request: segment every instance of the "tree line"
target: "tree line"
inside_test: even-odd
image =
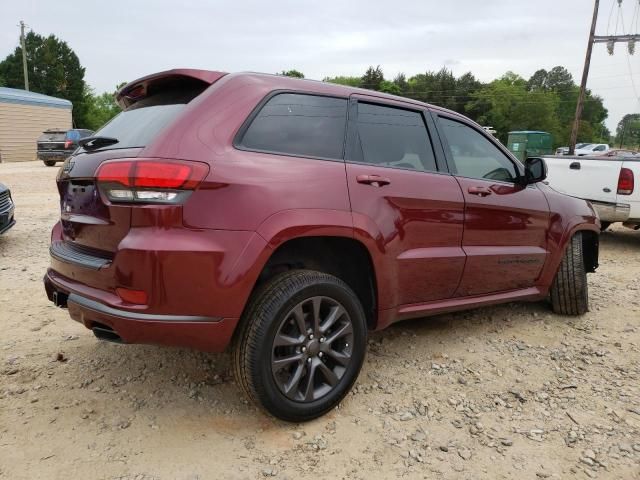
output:
[[[371,66],[360,76],[345,76],[325,77],[323,81],[378,91],[406,97],[450,109],[465,115],[483,125],[493,127],[499,139],[505,143],[510,130],[540,130],[552,133],[556,146],[568,144],[579,88],[566,68],[557,66],[549,70],[539,69],[528,80],[510,71],[499,78],[487,83],[480,81],[470,72],[456,77],[450,70],[429,71],[408,77],[401,72],[392,79],[385,78],[382,68]],[[30,87],[32,91],[70,100],[73,104],[74,125],[78,128],[97,129],[120,111],[114,100],[115,91],[98,94],[84,81],[85,70],[76,54],[67,43],[52,35],[45,37],[30,31],[26,37],[27,61]],[[610,133],[604,125],[607,114],[602,98],[588,91],[578,139],[582,142],[610,142]],[[23,88],[22,50],[20,45],[0,63],[0,86]],[[304,78],[304,73],[294,69],[280,72],[281,75]],[[634,118],[627,123],[632,126],[640,122]],[[628,129],[629,138],[634,138]]]
[[[45,37],[31,31],[25,37],[28,76],[30,91],[69,100],[73,105],[73,122],[75,127],[95,130],[121,111],[113,99],[115,91],[98,94],[84,81],[85,69],[81,64],[79,58],[67,43],[52,35]],[[22,49],[20,45],[0,63],[0,86],[15,88],[24,88]]]
[[[471,72],[456,77],[447,67],[437,71],[429,71],[409,77],[401,73],[391,80],[386,79],[380,66],[371,66],[361,77],[351,76],[326,77],[324,81],[379,91],[406,97],[450,109],[465,115],[485,126],[493,127],[501,141],[506,143],[508,132],[516,130],[540,130],[552,133],[556,146],[568,144],[578,96],[579,88],[566,68],[557,65],[550,70],[539,69],[528,80],[510,71],[499,78],[487,83],[480,82]],[[601,97],[587,91],[584,110],[579,133],[579,142],[609,142],[610,134],[604,123],[608,114]]]

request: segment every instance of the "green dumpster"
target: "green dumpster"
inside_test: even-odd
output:
[[[553,154],[553,138],[550,133],[541,131],[511,131],[508,136],[507,147],[519,160],[524,161],[526,158]]]

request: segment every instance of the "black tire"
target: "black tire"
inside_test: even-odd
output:
[[[49,167],[53,167],[55,166],[57,162],[56,161],[48,160],[43,160],[44,165]]]
[[[334,408],[350,390],[358,375],[364,360],[367,340],[367,326],[364,311],[358,298],[348,285],[334,276],[310,270],[292,270],[276,276],[253,295],[243,315],[234,343],[232,364],[237,383],[251,400],[272,415],[283,420],[298,422],[312,420]],[[314,327],[313,318],[318,318],[316,326],[330,325],[324,330],[316,330],[315,341],[310,328],[304,333],[299,333],[308,326]],[[275,339],[294,338],[300,343],[277,346]],[[278,364],[279,360],[290,361],[286,368]],[[293,396],[310,391],[306,398]],[[342,352],[333,351],[335,344]],[[333,358],[341,358],[340,365]],[[292,349],[283,354],[281,349]],[[303,355],[302,359],[288,360]],[[321,311],[327,315],[323,321]],[[289,382],[282,380],[289,375]],[[288,384],[291,389],[286,393]]]
[[[551,287],[551,297],[552,309],[556,313],[575,316],[585,314],[588,310],[588,286],[583,254],[582,234],[579,232],[573,236],[568,244],[558,271]]]
[[[601,221],[601,225],[600,230],[602,232],[606,231],[608,229],[612,222]]]

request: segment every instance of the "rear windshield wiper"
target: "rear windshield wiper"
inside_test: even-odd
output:
[[[112,145],[117,143],[120,141],[117,139],[112,137],[96,136],[92,136],[90,137],[86,137],[78,141],[79,145],[83,147],[85,150],[90,151],[95,150],[102,147]]]

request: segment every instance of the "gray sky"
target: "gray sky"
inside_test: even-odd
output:
[[[579,83],[593,6],[590,0],[417,0],[401,2],[374,0],[285,0],[151,1],[3,0],[0,19],[0,59],[12,52],[17,45],[19,20],[23,19],[31,29],[41,34],[53,33],[70,44],[86,68],[86,80],[98,92],[112,90],[118,82],[128,81],[156,71],[178,67],[191,67],[233,72],[247,70],[275,73],[284,69],[297,68],[308,78],[320,79],[335,75],[361,75],[369,65],[381,65],[387,79],[400,72],[410,75],[447,66],[457,75],[470,71],[483,81],[489,81],[511,70],[527,78],[537,69],[565,65]],[[624,113],[640,112],[640,104],[632,86],[633,79],[640,95],[640,44],[636,56],[628,57],[625,45],[618,44],[615,56],[608,56],[604,45],[594,46],[589,88],[603,97],[609,112],[608,126],[613,129]],[[598,34],[606,34],[610,9],[615,0],[601,0]],[[625,31],[629,33],[636,0],[623,0]]]

